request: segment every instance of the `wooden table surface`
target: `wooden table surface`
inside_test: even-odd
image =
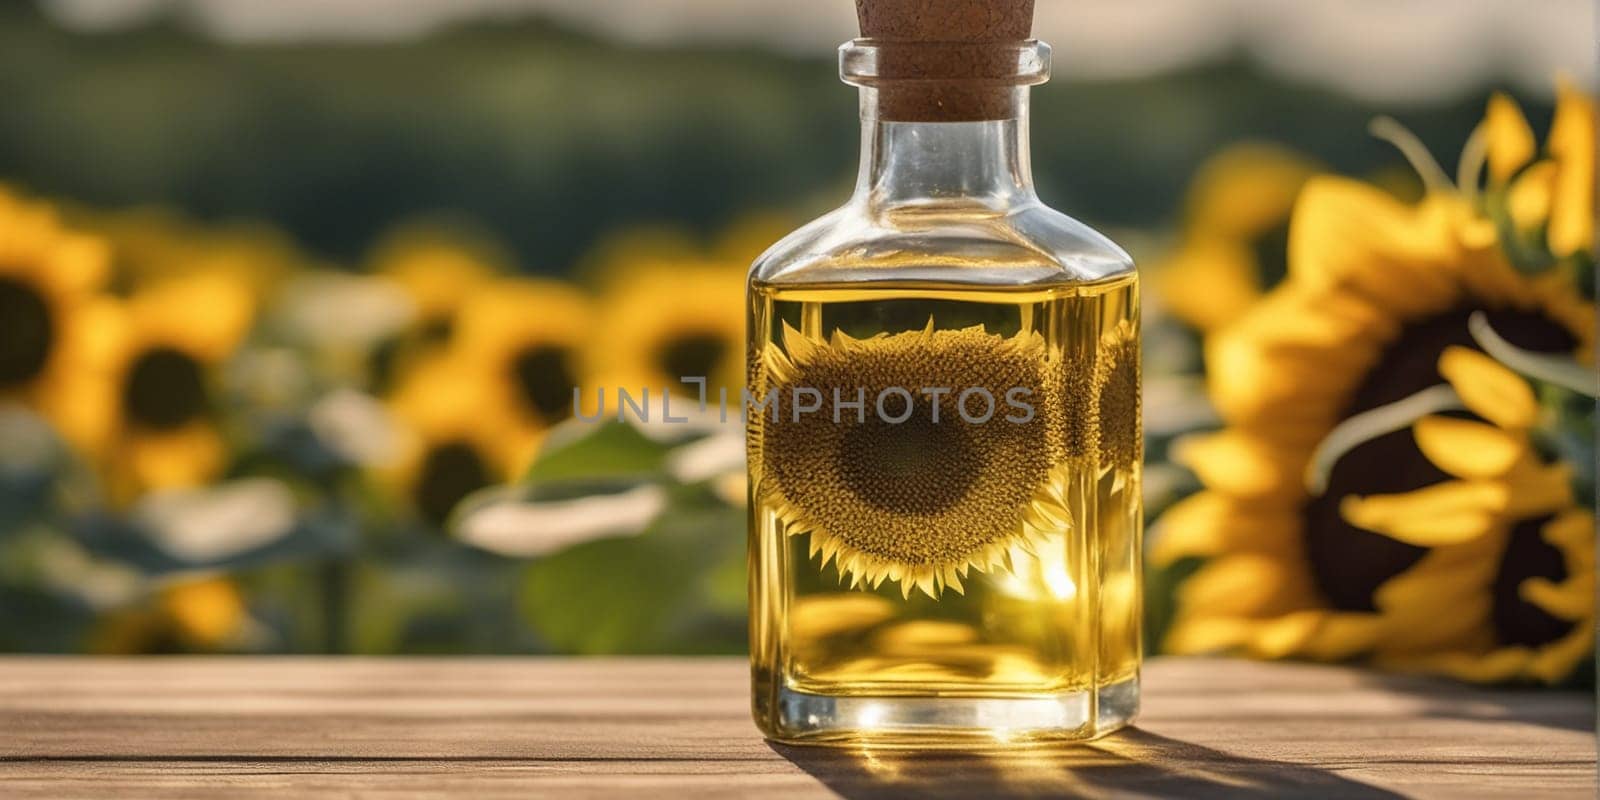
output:
[[[455,791],[467,796],[824,797],[1170,796],[1190,798],[1593,797],[1596,789],[1593,696],[1543,691],[1488,691],[1333,667],[1217,660],[1157,659],[1147,665],[1143,715],[1137,728],[1088,745],[988,754],[905,754],[784,747],[763,742],[748,719],[746,667],[740,659],[387,659],[251,658],[109,660],[47,657],[0,657],[0,797],[64,796],[429,795]]]

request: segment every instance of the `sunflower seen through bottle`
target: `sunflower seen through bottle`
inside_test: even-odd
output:
[[[1140,396],[1137,280],[1128,255],[1099,234],[1042,204],[1032,188],[1027,143],[1028,88],[1047,76],[1049,49],[1029,38],[1033,2],[858,0],[863,36],[841,48],[842,76],[862,89],[863,155],[856,191],[849,203],[774,244],[752,267],[746,409],[750,471],[751,638],[754,715],[766,735],[786,741],[909,745],[1090,738],[1125,724],[1137,710],[1140,648]]]

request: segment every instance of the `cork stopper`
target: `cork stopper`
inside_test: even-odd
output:
[[[877,115],[882,119],[904,121],[960,121],[1004,119],[1015,115],[1016,86],[1042,81],[1042,71],[1031,75],[1019,67],[1019,56],[1025,60],[1030,52],[1035,0],[855,0],[862,38],[853,45],[873,49],[870,78],[858,82],[878,88]]]
[[[1031,37],[1035,0],[855,0],[862,37],[887,42],[969,43],[1023,41]]]

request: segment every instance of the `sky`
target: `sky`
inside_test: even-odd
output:
[[[1036,35],[1054,46],[1056,74],[1081,79],[1136,77],[1159,73],[1242,50],[1273,71],[1373,100],[1417,102],[1447,100],[1491,84],[1509,83],[1526,92],[1549,94],[1552,76],[1561,72],[1594,87],[1596,20],[1592,0],[1038,0]],[[843,0],[39,0],[52,17],[68,27],[85,30],[112,30],[141,23],[156,15],[174,15],[208,36],[239,42],[330,40],[394,41],[423,36],[453,24],[544,16],[618,40],[663,45],[714,43],[762,46],[793,53],[823,54],[855,34],[854,3]]]

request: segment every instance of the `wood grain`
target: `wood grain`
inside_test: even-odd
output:
[[[1191,798],[1592,797],[1596,788],[1593,696],[1543,691],[1489,691],[1334,667],[1213,660],[1154,660],[1146,670],[1144,713],[1138,728],[1089,745],[982,755],[862,753],[769,745],[748,721],[746,667],[740,659],[348,659],[276,658],[99,660],[45,657],[0,657],[0,797],[73,796],[163,797],[337,794],[349,796],[564,796],[831,797],[1166,796]]]

